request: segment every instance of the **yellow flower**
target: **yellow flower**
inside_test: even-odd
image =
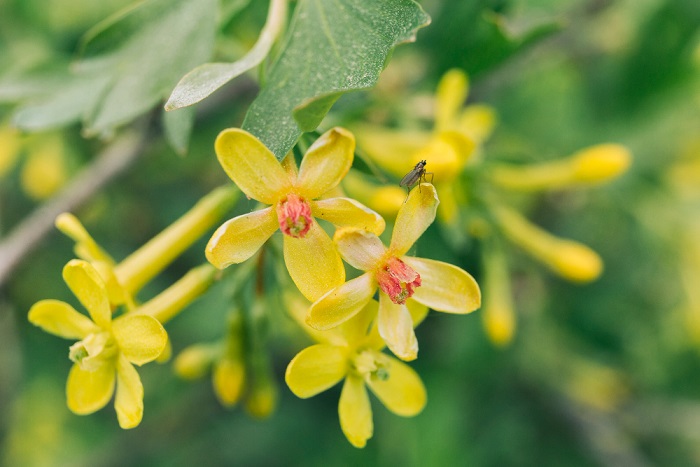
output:
[[[70,348],[69,357],[74,363],[69,375],[66,389],[68,406],[71,411],[81,415],[93,413],[105,406],[112,397],[116,387],[115,407],[120,426],[125,429],[135,427],[140,423],[143,412],[143,387],[138,374],[133,364],[142,365],[156,359],[167,345],[167,334],[160,322],[152,316],[141,314],[127,314],[113,320],[108,294],[105,284],[96,270],[90,263],[82,260],[71,260],[63,270],[64,280],[81,303],[89,312],[91,319],[79,313],[69,304],[55,300],[44,300],[34,304],[29,313],[29,321],[50,333],[69,339],[81,339]]]
[[[379,287],[379,303],[378,326],[379,333],[393,353],[403,360],[414,360],[417,356],[418,346],[406,302],[409,298],[438,311],[462,314],[472,312],[480,306],[480,292],[478,284],[467,272],[453,265],[433,260],[405,256],[414,243],[434,220],[439,201],[434,186],[424,183],[411,191],[407,200],[398,213],[389,249],[385,247],[375,233],[349,228],[338,230],[334,239],[343,258],[352,266],[366,273],[327,292],[310,307],[306,321],[311,327],[321,330],[332,328],[346,321],[359,312],[372,298]]]
[[[20,175],[21,184],[25,192],[35,200],[47,199],[63,187],[68,180],[69,174],[66,145],[59,134],[49,134],[37,140],[29,146],[25,162]]]
[[[378,234],[384,230],[384,220],[377,214],[354,200],[347,198],[317,199],[337,186],[352,164],[355,146],[354,135],[341,128],[334,128],[322,135],[308,150],[301,163],[298,173],[288,157],[284,167],[258,139],[243,130],[229,128],[218,135],[215,148],[220,163],[229,176],[247,196],[272,206],[233,218],[220,226],[211,238],[206,248],[207,259],[219,269],[248,260],[279,228],[284,234],[284,259],[293,282],[307,298],[315,300],[328,290],[344,282],[345,274],[343,264],[331,240],[314,218],[324,219],[338,226],[354,225]]]
[[[468,77],[462,70],[452,69],[445,74],[438,85],[435,98],[435,125],[432,132],[426,132],[402,130],[398,131],[368,126],[357,127],[358,144],[375,163],[395,176],[400,177],[409,172],[419,161],[427,160],[426,170],[433,174],[433,180],[442,200],[438,215],[442,221],[450,223],[456,219],[458,200],[455,190],[455,182],[477,148],[490,134],[495,123],[495,116],[493,110],[485,106],[468,106],[461,110],[468,93]]]
[[[488,175],[496,186],[515,191],[535,191],[588,186],[606,183],[618,177],[627,171],[632,162],[632,155],[627,148],[619,144],[605,143],[585,148],[568,157],[554,161],[521,166],[508,164],[495,164],[490,169]]]
[[[367,332],[377,312],[378,304],[372,299],[351,319],[331,331],[311,333],[321,343],[307,348],[298,353],[289,364],[286,371],[285,380],[291,391],[300,398],[309,398],[328,389],[345,379],[339,402],[339,417],[342,431],[353,446],[363,448],[373,433],[372,411],[366,385],[388,409],[398,415],[407,417],[418,415],[427,402],[426,390],[418,374],[409,366],[394,358],[381,352],[384,345],[375,325]],[[410,308],[415,314],[416,325],[425,315],[428,308],[419,306]]]
[[[587,246],[576,241],[558,238],[533,224],[516,211],[504,206],[492,206],[492,212],[504,235],[512,242],[520,247],[534,258],[540,261],[553,272],[570,281],[582,283],[593,281],[603,273],[603,261],[597,253]]]

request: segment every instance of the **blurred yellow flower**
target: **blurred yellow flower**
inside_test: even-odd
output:
[[[372,299],[351,319],[328,332],[310,332],[320,343],[309,347],[298,353],[288,365],[285,376],[286,383],[292,392],[300,398],[309,398],[326,390],[344,379],[344,383],[339,402],[339,417],[342,431],[353,446],[363,448],[373,433],[372,411],[366,385],[390,411],[398,415],[407,417],[414,416],[421,412],[427,401],[426,390],[418,374],[409,366],[394,358],[381,352],[384,345],[375,325],[368,330],[377,313],[378,303]],[[417,325],[427,312],[427,307],[416,305],[411,307],[414,321]],[[303,306],[300,313],[294,313],[293,306],[291,312],[304,328],[308,330],[303,323]]]
[[[202,343],[193,345],[186,348],[176,357],[174,364],[175,371],[181,378],[190,380],[204,377],[211,369],[212,375],[212,382],[215,394],[222,405],[230,407],[238,403],[245,387],[246,379],[243,345],[243,324],[241,319],[240,312],[233,312],[229,321],[229,328],[223,341],[207,344]]]
[[[66,156],[66,148],[62,138],[58,135],[53,134],[41,137],[28,146],[26,157],[20,176],[21,185],[25,192],[31,197],[38,200],[49,198],[61,188],[67,181],[69,177]]]
[[[9,172],[13,168],[21,150],[22,143],[19,131],[8,125],[0,125],[0,178]]]
[[[455,182],[477,148],[490,135],[495,124],[495,114],[491,108],[484,106],[468,106],[462,109],[463,104],[467,97],[469,85],[467,76],[462,70],[452,69],[445,74],[438,85],[435,98],[434,127],[432,133],[412,130],[393,130],[365,125],[357,128],[358,143],[368,156],[382,168],[395,176],[400,177],[407,173],[421,160],[427,160],[426,171],[433,173],[434,182],[442,201],[438,213],[439,219],[450,224],[456,219],[459,194],[455,189]],[[373,204],[368,205],[374,209],[379,209]],[[348,190],[354,196],[354,191]]]
[[[494,183],[503,188],[516,191],[534,191],[583,186],[606,183],[618,177],[628,170],[632,161],[632,156],[627,148],[619,144],[607,143],[592,146],[583,149],[568,157],[550,162],[521,166],[505,164],[497,164],[490,168],[488,174]]]
[[[380,234],[385,228],[384,220],[377,214],[350,198],[317,199],[339,184],[350,168],[354,156],[355,140],[352,134],[341,128],[334,128],[322,135],[308,150],[301,163],[298,173],[290,157],[286,158],[284,166],[277,161],[272,153],[254,136],[241,129],[228,129],[219,134],[215,143],[215,148],[219,161],[228,175],[247,196],[272,206],[233,218],[220,226],[211,238],[206,248],[207,259],[219,269],[248,260],[279,228],[284,234],[284,258],[290,276],[299,289],[307,298],[315,300],[328,290],[344,282],[345,276],[343,264],[332,241],[314,218],[323,219],[339,226],[353,225]]]
[[[493,207],[493,215],[507,238],[520,247],[534,258],[540,261],[552,271],[562,277],[573,282],[589,282],[598,278],[603,270],[603,262],[599,255],[586,245],[570,240],[558,238],[533,224],[516,211],[503,206]]]
[[[198,379],[211,372],[212,383],[215,395],[221,404],[226,407],[233,407],[242,400],[244,409],[254,418],[266,418],[273,413],[277,405],[277,386],[272,373],[267,349],[259,341],[260,329],[254,330],[256,323],[244,323],[243,310],[234,310],[230,315],[226,335],[222,340],[211,343],[200,343],[187,347],[175,359],[175,372],[183,379]],[[258,318],[264,319],[266,300],[258,300],[248,312],[253,322]]]
[[[96,269],[88,262],[81,260],[72,260],[64,267],[63,274],[65,282],[90,314],[91,319],[79,313],[67,303],[55,300],[44,300],[34,304],[29,313],[29,321],[50,333],[69,339],[76,338],[80,340],[70,347],[69,357],[74,363],[69,375],[66,390],[68,408],[75,413],[82,415],[93,413],[105,406],[112,397],[116,387],[115,407],[120,426],[125,429],[136,427],[140,423],[143,413],[143,387],[133,364],[142,365],[156,359],[167,345],[167,334],[160,322],[152,316],[141,314],[127,314],[113,320],[107,289]]]
[[[372,298],[379,287],[379,304],[378,327],[379,333],[393,353],[403,360],[414,360],[417,356],[418,346],[406,300],[412,298],[422,304],[439,311],[462,314],[472,312],[480,306],[480,292],[478,284],[467,272],[455,266],[438,261],[404,256],[415,242],[434,220],[439,202],[435,188],[430,184],[424,183],[411,191],[406,202],[399,210],[389,248],[385,247],[381,241],[374,233],[351,228],[339,229],[334,239],[343,258],[352,266],[367,273],[330,290],[310,307],[306,321],[313,328],[323,330],[332,328],[346,321],[359,312]]]

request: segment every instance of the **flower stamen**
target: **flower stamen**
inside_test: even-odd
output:
[[[307,201],[295,194],[290,193],[281,201],[277,205],[277,213],[281,231],[286,235],[296,238],[303,238],[309,230],[312,224],[312,220],[311,209]]]
[[[419,274],[409,266],[399,259],[395,257],[391,257],[383,266],[378,269],[376,276],[377,281],[381,290],[387,294],[394,303],[399,304],[403,304],[413,295],[415,288],[421,286],[421,279]]]

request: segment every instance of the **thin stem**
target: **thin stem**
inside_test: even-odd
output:
[[[0,244],[0,285],[4,284],[12,272],[27,254],[34,250],[46,235],[53,230],[56,217],[61,213],[74,210],[90,199],[103,187],[131,166],[143,152],[148,141],[150,132],[145,128],[140,131],[126,133],[117,139],[97,156],[92,163],[79,173],[64,190],[55,197],[37,208],[10,232]]]
[[[146,314],[158,319],[161,323],[165,323],[175,316],[210,287],[217,277],[218,270],[208,263],[202,265],[192,269],[184,276],[161,293],[138,308],[130,313],[139,314]]]

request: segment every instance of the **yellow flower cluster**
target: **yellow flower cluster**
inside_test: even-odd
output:
[[[207,245],[206,254],[211,263],[220,268],[248,260],[279,229],[283,234],[284,260],[291,279],[306,299],[312,302],[299,324],[321,342],[300,352],[288,366],[286,380],[291,390],[300,397],[310,397],[345,379],[339,406],[341,428],[352,444],[361,448],[372,435],[372,418],[365,384],[395,413],[406,416],[417,414],[426,402],[425,390],[417,375],[404,363],[380,352],[385,345],[403,361],[417,358],[418,345],[413,329],[417,321],[412,318],[411,309],[420,308],[462,314],[471,312],[480,306],[480,290],[475,280],[464,270],[442,262],[405,256],[407,252],[434,220],[439,203],[436,187],[424,182],[411,191],[399,209],[389,247],[385,247],[378,236],[384,231],[385,221],[380,215],[351,198],[325,196],[335,189],[351,168],[356,143],[353,134],[341,128],[333,128],[324,134],[309,148],[297,169],[293,156],[289,155],[280,163],[258,139],[243,130],[229,128],[219,135],[215,144],[217,156],[226,173],[247,196],[270,206],[231,219],[218,228]],[[346,282],[342,258],[351,266],[365,273]],[[194,353],[182,357],[182,370],[197,369]],[[318,223],[319,218],[336,226],[333,241]],[[373,299],[378,290],[379,303]]]
[[[70,347],[69,357],[73,364],[66,387],[67,403],[70,410],[79,415],[90,414],[104,407],[116,392],[114,404],[120,426],[126,429],[138,426],[143,416],[143,386],[134,365],[140,366],[157,359],[166,361],[170,350],[167,334],[163,325],[208,288],[215,278],[217,270],[207,263],[195,268],[158,295],[141,305],[135,297],[139,290],[214,224],[220,221],[224,213],[238,197],[238,191],[231,188],[220,188],[207,195],[190,211],[119,264],[97,244],[76,217],[66,212],[56,219],[56,226],[75,241],[75,252],[81,259],[70,260],[63,270],[63,278],[73,293],[88,312],[89,318],[75,310],[70,304],[56,300],[41,300],[29,310],[28,320],[48,332],[67,339],[79,339]]]
[[[601,275],[603,262],[593,250],[575,241],[557,238],[528,221],[510,202],[513,193],[586,186],[610,181],[628,169],[631,157],[624,147],[613,144],[596,145],[559,161],[527,166],[496,164],[483,157],[483,144],[495,125],[495,113],[486,106],[461,106],[469,93],[467,75],[453,69],[440,81],[435,99],[434,129],[424,132],[405,132],[366,126],[357,128],[361,148],[379,167],[399,178],[423,160],[432,183],[421,177],[408,195],[398,186],[377,186],[351,170],[356,147],[354,134],[339,127],[325,132],[308,148],[298,167],[293,152],[280,161],[259,139],[239,128],[221,131],[214,145],[219,162],[236,186],[215,190],[159,235],[119,263],[103,250],[73,215],[63,214],[56,221],[58,228],[76,241],[75,251],[80,260],[72,260],[64,269],[64,280],[88,312],[89,319],[67,303],[43,299],[30,310],[29,321],[58,336],[79,340],[68,351],[73,365],[67,383],[68,407],[77,414],[89,414],[105,406],[113,396],[120,426],[130,428],[140,424],[143,411],[143,387],[134,366],[169,356],[169,342],[163,325],[197,297],[230,265],[245,263],[228,276],[238,281],[231,298],[240,298],[224,336],[218,342],[193,344],[175,358],[175,370],[182,378],[196,379],[211,371],[215,393],[224,406],[233,406],[243,400],[248,413],[261,418],[270,414],[276,405],[277,392],[259,321],[265,320],[272,302],[264,293],[263,247],[277,231],[281,232],[283,261],[292,283],[300,293],[285,296],[284,303],[299,326],[318,343],[301,350],[287,366],[285,380],[292,393],[307,399],[343,381],[338,413],[343,433],[354,447],[363,447],[374,432],[368,389],[392,412],[403,417],[417,415],[426,404],[427,394],[419,375],[404,362],[417,359],[419,346],[414,329],[430,310],[465,315],[481,307],[481,289],[471,274],[453,265],[407,254],[437,217],[450,234],[477,236],[483,243],[486,331],[495,344],[505,345],[513,338],[516,322],[503,239],[519,247],[555,273],[573,282],[587,282]],[[204,250],[210,264],[196,268],[163,292],[142,304],[137,297],[139,290],[188,247],[220,222],[238,197],[239,191],[261,204],[255,209],[226,221],[215,230]],[[249,308],[238,289],[257,268],[255,301]],[[388,246],[380,238],[386,228],[385,216],[394,220]],[[346,264],[359,272],[346,281]],[[343,186],[353,197],[345,197],[339,186]]]

